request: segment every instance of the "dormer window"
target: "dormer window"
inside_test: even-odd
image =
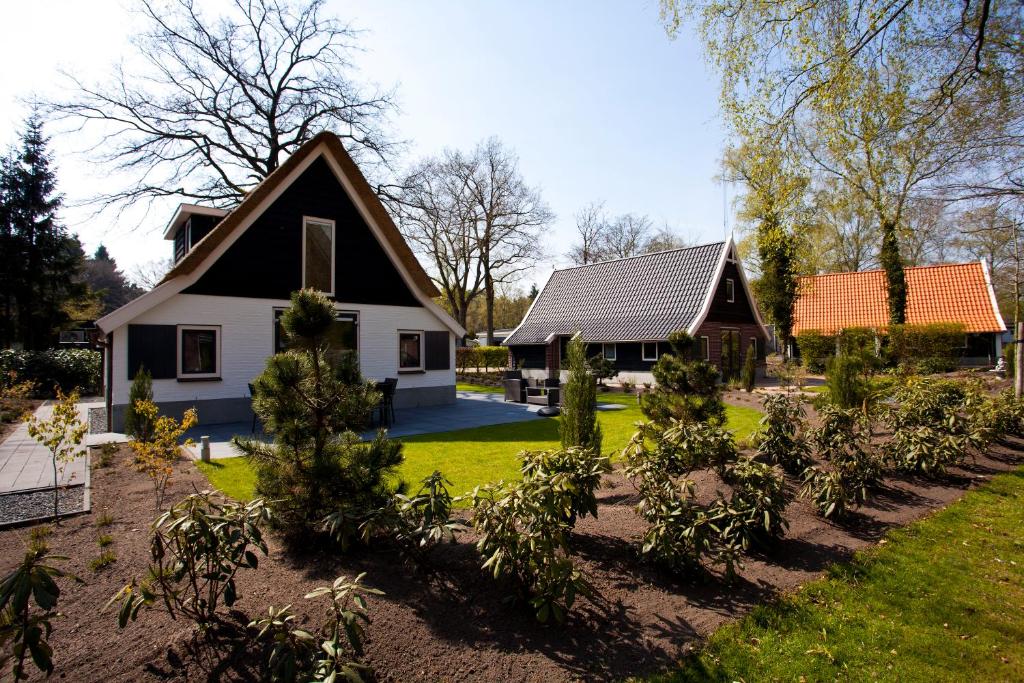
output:
[[[311,288],[322,292],[328,295],[334,295],[335,235],[335,226],[334,221],[324,219],[305,217],[303,225],[303,288]]]

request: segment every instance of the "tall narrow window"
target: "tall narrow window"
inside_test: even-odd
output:
[[[423,336],[421,332],[417,331],[399,331],[399,371],[414,371],[423,369],[423,363],[422,344]]]
[[[617,357],[617,347],[615,343],[606,343],[602,345],[603,347],[603,352],[604,358],[610,361],[615,361]]]
[[[710,353],[709,336],[700,336],[700,359],[707,361],[710,361]]]
[[[303,287],[315,289],[330,295],[334,295],[334,254],[335,225],[333,221],[313,218],[305,218],[303,228]]]
[[[208,327],[200,326],[179,326],[178,355],[178,377],[183,379],[200,378],[215,378],[220,376],[220,361],[219,327],[213,326]]]
[[[642,342],[642,361],[658,361],[658,342]]]
[[[726,292],[727,302],[735,302],[735,285],[733,279],[726,279]]]

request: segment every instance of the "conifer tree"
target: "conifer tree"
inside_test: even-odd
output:
[[[567,351],[569,369],[562,399],[560,431],[562,448],[579,447],[592,449],[599,455],[601,451],[602,434],[597,419],[596,382],[587,365],[586,344],[578,332],[569,342]]]
[[[364,428],[381,395],[370,384],[353,375],[353,364],[341,354],[329,352],[328,342],[335,315],[333,303],[320,292],[305,290],[293,293],[290,307],[280,319],[291,345],[288,351],[269,358],[264,371],[254,382],[253,408],[275,443],[236,437],[233,442],[255,467],[257,494],[275,502],[275,522],[294,540],[306,539],[325,531],[324,522],[330,517],[331,534],[344,545],[355,537],[359,524],[390,497],[397,468],[403,460],[401,443],[389,440],[382,430],[374,441],[362,442],[355,431]]]
[[[705,422],[719,426],[725,424],[725,407],[721,397],[721,388],[719,384],[719,370],[705,360],[693,360],[694,337],[683,331],[677,331],[668,336],[672,351],[662,355],[651,370],[657,384],[653,390],[642,395],[641,408],[645,415],[656,423],[665,426],[673,419],[686,423]]]
[[[69,312],[88,297],[88,288],[81,279],[80,272],[84,256],[80,242],[59,223],[58,214],[62,204],[41,118],[34,112],[26,122],[19,148],[12,150],[0,162],[0,237],[4,260],[4,275],[0,281],[0,308],[4,317],[0,327],[1,343],[6,347],[18,342],[28,349],[46,348],[54,342],[58,331],[71,320]]]

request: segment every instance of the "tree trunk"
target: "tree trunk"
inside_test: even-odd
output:
[[[905,323],[907,291],[903,261],[900,255],[895,221],[888,219],[882,219],[882,245],[880,253],[880,261],[886,277],[888,310],[890,324],[896,325]]]
[[[495,296],[494,283],[489,272],[485,273],[485,293],[486,315],[487,339],[487,345],[491,346],[495,345],[494,328],[494,302]]]

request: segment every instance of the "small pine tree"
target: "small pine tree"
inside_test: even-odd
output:
[[[280,319],[292,347],[286,352],[270,357],[262,374],[255,379],[253,408],[275,443],[235,437],[232,443],[248,458],[256,473],[256,493],[261,497],[275,501],[273,522],[293,540],[304,541],[328,531],[343,547],[355,538],[359,525],[368,515],[384,506],[393,494],[399,465],[403,462],[401,442],[389,440],[382,430],[373,441],[363,442],[354,431],[364,427],[380,396],[372,384],[352,375],[359,370],[341,354],[329,352],[328,339],[335,316],[333,303],[321,293],[305,289],[292,295],[291,306]]]
[[[829,359],[826,365],[826,384],[828,399],[833,405],[845,409],[861,408],[870,392],[870,388],[863,359],[857,356],[845,355],[840,355]]]
[[[588,369],[586,353],[586,345],[581,334],[576,334],[568,344],[568,356],[569,372],[562,399],[560,430],[562,448],[580,447],[592,449],[600,455],[602,437],[597,418],[596,384],[595,379]]]
[[[125,416],[125,433],[135,440],[145,442],[151,439],[153,431],[153,420],[145,413],[137,409],[138,402],[153,402],[152,378],[151,374],[144,366],[140,366],[133,380],[129,393],[129,401]]]
[[[753,391],[756,383],[756,362],[755,347],[753,343],[748,346],[742,371],[741,378],[744,390],[749,393]]]
[[[718,369],[706,361],[693,359],[694,337],[683,331],[677,331],[668,336],[672,351],[661,356],[651,370],[657,383],[655,388],[641,396],[641,409],[648,418],[666,426],[672,418],[684,423],[707,422],[718,426],[725,424],[725,407],[722,400]]]

